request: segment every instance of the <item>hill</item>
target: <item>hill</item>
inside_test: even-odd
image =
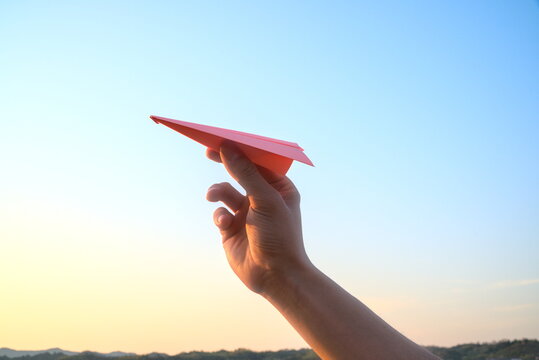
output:
[[[4,357],[11,358],[19,358],[24,357],[34,359],[35,355],[48,354],[55,355],[54,358],[58,356],[67,355],[77,355],[81,352],[76,352],[65,350],[58,348],[54,348],[43,350],[14,350],[3,346],[0,350],[0,358]],[[122,352],[114,351],[116,352],[104,353],[93,353],[103,357],[119,357],[134,356],[137,354],[131,353]]]
[[[432,352],[445,360],[509,360],[513,359],[532,360],[539,360],[539,341],[526,339],[520,340],[505,340],[487,343],[477,343],[463,344],[447,348],[431,346],[427,348]]]
[[[75,353],[55,348],[41,351],[19,351],[0,348],[0,360],[109,360],[114,356],[116,360],[320,360],[311,349],[256,352],[244,349],[239,349],[234,351],[200,352],[186,352],[175,355],[170,355],[159,353],[153,353],[142,355],[118,352],[104,354],[93,352],[88,352]],[[527,339],[520,340],[504,340],[496,342],[463,344],[447,348],[446,347],[428,346],[429,350],[444,360],[539,360],[539,341]]]

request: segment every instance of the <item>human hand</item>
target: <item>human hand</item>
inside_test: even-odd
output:
[[[233,143],[224,143],[219,153],[208,148],[206,155],[210,159],[224,164],[227,171],[247,192],[243,195],[226,182],[212,185],[207,191],[207,200],[214,202],[221,201],[232,210],[233,214],[224,207],[217,208],[213,215],[214,222],[220,231],[223,245],[229,264],[236,274],[248,288],[257,293],[263,294],[269,286],[288,274],[310,265],[303,243],[301,227],[300,204],[300,195],[293,183],[287,177],[278,175],[266,169],[258,167],[245,157]]]
[[[246,191],[245,197],[228,183],[213,184],[208,190],[207,199],[214,202],[221,201],[232,210],[233,214],[222,206],[214,212],[214,220],[221,233],[224,247],[228,261],[233,270],[249,289],[260,294],[274,305],[322,359],[376,359],[407,360],[411,359],[440,360],[425,349],[412,342],[386,323],[365,305],[312,265],[306,255],[301,234],[300,199],[299,194],[292,182],[287,178],[257,167],[231,144],[224,144],[218,152],[207,150],[207,156],[212,160],[223,163],[229,173]]]

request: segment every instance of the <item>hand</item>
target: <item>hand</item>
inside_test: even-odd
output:
[[[229,173],[247,192],[244,196],[227,182],[212,185],[207,192],[207,200],[214,202],[221,201],[232,210],[233,214],[223,207],[216,209],[213,216],[214,222],[221,232],[223,246],[230,266],[236,274],[248,288],[257,293],[263,293],[269,285],[290,272],[309,265],[310,263],[305,251],[302,238],[300,208],[300,196],[294,185],[287,177],[278,175],[263,168],[259,168],[247,158],[231,143],[224,143],[219,152],[207,149],[207,157],[217,162],[222,162]]]
[[[253,291],[260,294],[274,305],[322,359],[379,359],[404,360],[415,359],[434,360],[439,359],[405,337],[385,322],[366,306],[317,269],[310,262],[305,252],[301,233],[300,200],[299,194],[292,182],[287,178],[257,167],[238,150],[230,144],[224,144],[218,153],[208,149],[207,156],[212,160],[223,163],[227,171],[246,191],[246,196],[242,195],[228,183],[216,184],[209,188],[207,195],[208,201],[221,201],[232,210],[234,215],[222,206],[214,212],[214,220],[222,235],[223,245],[230,265],[239,278]]]

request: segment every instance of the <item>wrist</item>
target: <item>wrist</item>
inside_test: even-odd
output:
[[[313,277],[318,271],[308,258],[304,260],[296,263],[283,269],[273,270],[268,272],[266,280],[262,289],[259,294],[271,302],[272,302],[281,298],[294,296],[301,285],[303,283],[308,279]]]

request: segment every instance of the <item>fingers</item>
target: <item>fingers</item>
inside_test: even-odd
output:
[[[219,229],[223,235],[224,239],[227,232],[233,223],[234,217],[228,210],[223,207],[220,207],[215,210],[213,215],[213,219],[215,224]]]
[[[289,206],[299,206],[301,198],[299,192],[293,182],[288,178],[288,177],[284,176],[278,179],[277,179],[270,183],[281,195],[285,201]]]
[[[272,183],[277,181],[284,177],[283,175],[280,175],[270,170],[263,167],[258,167],[258,169],[261,175],[265,178],[268,183],[272,184]]]
[[[206,150],[206,155],[209,159],[219,163],[222,163],[221,156],[220,158],[220,153],[212,149],[208,148]]]
[[[282,195],[283,199],[289,206],[294,205],[299,205],[300,201],[300,195],[297,189],[293,183],[288,177],[281,175],[275,173],[265,168],[257,166],[258,171],[267,182]],[[212,149],[208,148],[206,150],[206,155],[209,159],[219,163],[223,163],[220,153]],[[212,201],[222,201],[220,200],[211,200],[208,197],[208,200]]]
[[[300,200],[300,196],[299,192],[293,182],[287,177],[273,172],[268,169],[262,167],[258,167],[259,172],[274,189],[278,191],[288,206],[299,206]]]
[[[248,195],[254,200],[251,205],[256,207],[258,204],[263,205],[267,205],[279,198],[277,191],[267,182],[257,169],[256,165],[249,160],[234,144],[225,141],[221,148],[220,157],[230,175],[246,190]]]
[[[231,184],[225,182],[223,183],[215,184],[211,186],[208,190],[206,197],[208,201],[215,202],[221,201],[233,211],[236,212],[241,209],[246,200],[246,197],[236,190]]]

